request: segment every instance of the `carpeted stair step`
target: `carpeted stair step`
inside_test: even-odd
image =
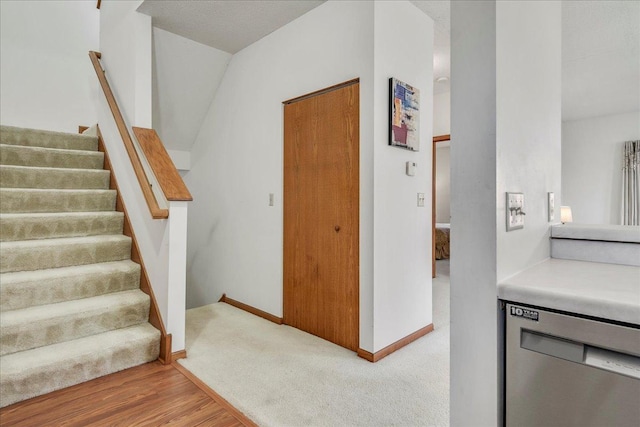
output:
[[[29,188],[52,189],[109,189],[110,172],[106,170],[88,169],[74,169],[31,167],[26,166],[0,165],[0,187],[5,188]]]
[[[81,265],[129,259],[131,251],[131,238],[123,235],[106,235],[102,236],[96,236],[5,242],[0,243],[0,273],[20,271],[25,271]]]
[[[59,149],[0,144],[0,164],[7,165],[42,167],[69,168],[90,169],[102,169],[104,164],[104,153],[96,151],[91,151]]]
[[[34,146],[52,148],[96,151],[98,148],[98,137],[79,134],[50,131],[34,129],[30,129],[8,126],[0,126],[0,142],[4,144],[28,146]]]
[[[0,241],[10,241],[44,239],[114,234],[122,234],[123,228],[124,216],[123,212],[109,211],[103,212],[75,212],[53,213],[30,213],[0,214]]]
[[[115,190],[53,189],[28,189],[0,188],[0,198],[2,202],[0,206],[0,213],[73,212],[113,211],[115,209],[116,195]]]
[[[0,312],[48,304],[70,301],[139,288],[140,272],[140,265],[129,260],[118,261],[40,270],[15,272],[2,274],[0,282]]]
[[[137,289],[98,296],[79,300],[69,301],[8,311],[0,313],[0,356],[67,341],[147,322],[150,302],[149,296]]]
[[[147,323],[111,331],[88,337],[0,357],[0,407],[5,407],[13,403],[60,389],[155,360],[159,354],[159,344],[160,332]]]
[[[116,211],[116,190],[109,190],[110,172],[104,170],[104,153],[98,151],[98,138],[91,136],[0,126],[0,407],[155,360],[159,355],[160,332],[148,323],[151,298],[140,290],[141,266],[131,260],[131,238],[123,235],[124,214]]]

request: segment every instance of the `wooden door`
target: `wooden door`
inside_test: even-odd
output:
[[[355,80],[285,102],[284,112],[284,212],[283,319],[285,323],[355,351],[359,343],[359,82]]]

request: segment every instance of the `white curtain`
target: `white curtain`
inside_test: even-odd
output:
[[[640,140],[635,141],[628,141],[624,143],[623,152],[622,187],[622,199],[621,222],[624,225],[640,225]]]

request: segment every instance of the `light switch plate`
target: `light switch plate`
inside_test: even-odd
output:
[[[524,193],[518,193],[506,192],[506,231],[511,231],[524,228],[524,218],[526,214],[524,212]]]
[[[554,193],[552,192],[548,192],[548,222],[552,222],[554,221],[555,211],[555,204]]]

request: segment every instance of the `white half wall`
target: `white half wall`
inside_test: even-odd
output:
[[[562,204],[572,207],[573,222],[588,224],[621,224],[620,212],[621,206],[621,175],[623,142],[640,139],[640,110],[623,114],[562,122]]]
[[[228,64],[231,54],[196,42],[161,29],[153,27],[153,126],[168,150],[189,152],[191,149]]]
[[[202,125],[191,154],[191,170],[184,176],[194,198],[189,212],[187,308],[195,307],[216,302],[223,294],[277,316],[282,316],[283,259],[282,254],[283,215],[282,200],[283,176],[283,101],[355,78],[360,77],[361,213],[360,269],[361,287],[361,346],[369,350],[373,348],[373,244],[373,98],[373,4],[369,2],[348,2],[328,1],[248,47],[233,56]],[[269,193],[275,194],[275,206],[269,207]]]
[[[559,2],[522,1],[518,2],[485,1],[481,2],[452,2],[452,141],[451,145],[452,183],[452,230],[451,296],[451,425],[497,426],[502,424],[502,345],[502,314],[498,308],[497,283],[503,279],[548,258],[550,253],[546,200],[548,190],[560,194],[561,144],[561,7]],[[505,225],[505,191],[524,192],[526,217],[524,229],[507,233]]]
[[[374,338],[373,353],[432,323],[431,235],[431,188],[433,93],[433,20],[408,1],[375,1],[374,6],[375,21],[374,32],[374,141]],[[389,82],[392,76],[420,90],[420,151],[413,152],[388,145],[389,101]],[[408,160],[417,163],[415,176],[406,176],[405,165]],[[425,195],[425,207],[417,207],[418,192]],[[401,35],[390,22],[402,23]]]
[[[0,124],[76,133],[80,124],[90,126],[97,121],[96,105],[98,92],[97,80],[87,53],[99,49],[99,12],[95,6],[95,1],[3,1],[0,6]]]

